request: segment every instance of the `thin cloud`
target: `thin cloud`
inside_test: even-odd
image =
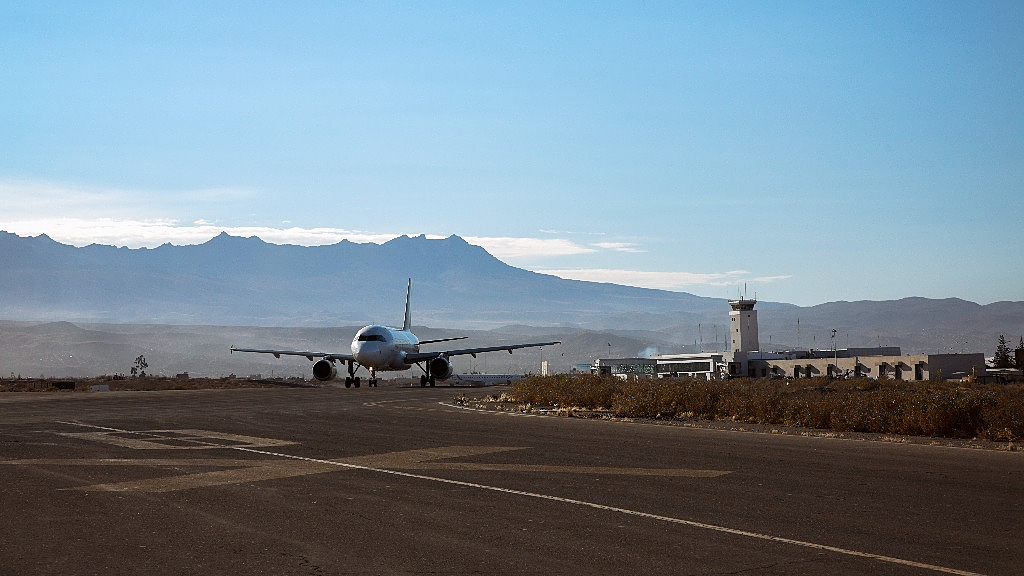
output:
[[[0,226],[8,227],[12,222],[47,220],[56,212],[75,215],[61,220],[75,219],[120,220],[137,221],[160,220],[162,215],[167,214],[166,194],[156,194],[144,190],[72,185],[48,181],[0,179],[0,198],[3,202],[3,213],[0,217]],[[184,201],[193,205],[212,204],[225,201],[240,202],[255,195],[253,191],[241,188],[215,187],[174,192],[171,196],[175,202]]]
[[[310,229],[295,227],[280,229],[264,227],[238,227],[226,228],[220,227],[221,230],[235,236],[256,236],[269,243],[278,244],[288,244],[304,246],[312,246],[334,244],[346,240],[358,243],[382,243],[396,238],[400,234],[380,233],[370,233],[332,228],[314,228]]]
[[[769,276],[753,279],[747,277],[748,272],[742,270],[718,273],[659,272],[612,269],[556,269],[534,268],[533,271],[569,279],[625,285],[644,288],[678,291],[701,286],[710,286],[717,287],[738,285],[744,282],[755,281],[763,283],[787,279],[791,276]]]
[[[53,214],[55,210],[78,214],[89,214],[104,208],[110,213],[123,205],[129,194],[106,190],[95,190],[68,186],[57,183],[19,180],[0,180],[0,197],[3,201],[4,208],[2,218],[6,221],[15,221],[38,218],[44,215]]]
[[[564,238],[497,237],[464,237],[467,242],[480,246],[499,259],[511,261],[534,261],[538,259],[592,254],[604,251],[609,251],[629,253],[642,253],[647,251],[640,248],[638,244],[619,242],[605,242],[589,244],[583,244]]]
[[[638,247],[638,244],[634,243],[612,242],[595,243],[594,246],[607,250],[629,253],[643,253],[647,251]]]
[[[549,238],[475,237],[463,237],[469,243],[482,247],[494,256],[502,260],[532,259],[543,257],[572,256],[597,252],[595,248],[581,245],[566,239]]]
[[[793,278],[793,275],[775,275],[773,276],[767,276],[755,277],[750,280],[751,282],[760,283],[770,283],[774,282],[787,280]]]

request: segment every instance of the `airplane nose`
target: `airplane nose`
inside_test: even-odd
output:
[[[379,351],[377,346],[370,342],[359,342],[355,348],[353,355],[355,357],[356,361],[363,365],[368,365],[373,364],[376,356],[378,356]]]

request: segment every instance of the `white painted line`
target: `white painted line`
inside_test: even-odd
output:
[[[367,471],[464,487],[472,488],[557,502],[606,511],[723,533],[819,550],[943,573],[964,576],[984,576],[978,573],[939,566],[898,558],[754,532],[683,519],[664,516],[575,499],[443,478],[348,463],[273,452],[240,446],[219,446],[227,449],[324,465]],[[132,433],[131,431],[108,428],[73,422],[64,422],[73,425],[96,428],[124,433]]]
[[[241,447],[231,447],[231,449],[265,455],[302,460],[311,462],[436,482],[558,502],[608,511],[708,530],[826,551],[950,574],[965,576],[984,576],[978,573],[938,566],[897,558],[764,534],[671,517],[663,516],[585,501],[475,483],[352,464],[277,453]]]

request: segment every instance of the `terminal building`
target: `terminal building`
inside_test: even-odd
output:
[[[659,355],[643,358],[621,358],[599,359],[591,367],[591,373],[619,376],[623,378],[634,377],[658,378],[675,377],[692,377],[709,379],[717,379],[723,375],[726,364],[725,357],[727,353],[699,353],[695,354],[681,354]]]
[[[983,353],[959,354],[922,354],[902,355],[900,347],[878,347],[823,350],[761,351],[759,342],[756,300],[741,299],[729,302],[729,352],[662,355],[643,358],[598,359],[591,368],[591,372],[622,377],[693,377],[711,379],[737,377],[811,378],[821,376],[835,378],[883,378],[914,381],[961,378],[968,376],[981,377],[985,375],[985,362]]]

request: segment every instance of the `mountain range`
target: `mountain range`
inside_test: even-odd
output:
[[[726,349],[729,306],[725,300],[683,293],[563,279],[512,267],[457,236],[441,239],[403,236],[382,244],[342,242],[327,246],[307,247],[269,244],[255,237],[243,238],[222,234],[201,245],[131,249],[100,245],[73,247],[44,236],[24,237],[0,231],[0,317],[8,337],[19,329],[46,326],[62,334],[74,327],[102,334],[139,334],[138,326],[163,326],[167,333],[216,326],[222,335],[237,327],[231,337],[243,337],[247,326],[275,329],[282,335],[293,329],[307,329],[313,338],[330,333],[332,327],[343,332],[344,350],[354,328],[369,323],[401,324],[407,278],[412,278],[413,322],[444,333],[472,331],[481,340],[497,341],[541,334],[579,342],[578,357],[559,359],[564,365],[590,361],[596,356]],[[830,348],[832,328],[837,329],[837,347],[900,345],[905,352],[992,352],[1001,333],[1014,343],[1024,330],[1024,302],[1003,302],[981,305],[963,300],[910,297],[894,301],[832,302],[811,307],[765,301],[757,302],[762,349]],[[0,351],[0,376],[4,374],[4,352]],[[247,340],[228,344],[258,345]]]

